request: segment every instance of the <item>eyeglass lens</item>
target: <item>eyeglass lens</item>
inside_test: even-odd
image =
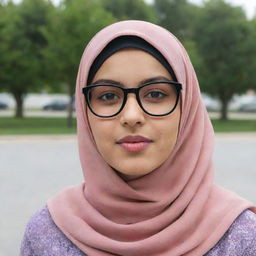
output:
[[[140,104],[143,109],[150,114],[155,115],[162,115],[169,112],[175,107],[177,99],[177,91],[174,85],[165,83],[155,83],[153,84],[147,85],[140,88],[139,95]],[[89,93],[89,102],[90,106],[94,113],[101,116],[110,116],[114,115],[119,112],[123,105],[124,100],[125,96],[124,91],[120,88],[113,86],[101,85],[103,86],[91,87]]]

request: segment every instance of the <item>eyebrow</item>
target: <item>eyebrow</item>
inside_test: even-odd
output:
[[[138,83],[142,85],[144,84],[152,82],[165,81],[172,81],[172,79],[169,79],[163,76],[158,76],[150,78],[140,81],[142,82]]]
[[[116,81],[109,79],[100,79],[92,83],[92,85],[103,84],[111,84],[116,85],[123,86],[123,84],[117,81]]]
[[[151,78],[145,79],[139,82],[139,85],[141,85],[152,82],[165,81],[172,81],[172,79],[169,79],[163,76],[155,76],[157,77],[153,77]],[[103,84],[110,84],[117,85],[122,87],[126,87],[122,83],[114,80],[108,79],[100,79],[92,83],[92,85]]]

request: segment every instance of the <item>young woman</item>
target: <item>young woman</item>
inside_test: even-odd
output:
[[[21,252],[21,256],[100,255],[155,256],[159,255],[170,256],[228,256],[256,256],[256,209],[252,204],[233,193],[213,184],[213,170],[212,157],[214,137],[213,129],[201,99],[196,75],[186,52],[181,44],[170,32],[156,25],[141,21],[123,21],[105,28],[92,39],[85,50],[81,61],[77,79],[76,100],[79,150],[85,181],[79,186],[68,188],[49,200],[46,207],[34,215],[29,223],[23,240]]]

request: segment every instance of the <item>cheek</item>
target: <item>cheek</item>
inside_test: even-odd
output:
[[[116,126],[111,121],[99,119],[91,114],[88,113],[88,119],[94,140],[96,144],[97,148],[100,153],[104,155],[104,152],[109,151],[109,150],[112,146],[112,145],[114,130]]]
[[[161,153],[165,152],[165,155],[170,155],[177,140],[178,132],[179,128],[180,114],[180,112],[178,111],[172,114],[175,114],[168,117],[160,123],[159,124],[155,129],[158,130],[159,138],[159,143],[161,144],[160,146],[163,151],[161,151]]]

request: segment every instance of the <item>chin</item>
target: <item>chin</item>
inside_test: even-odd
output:
[[[138,175],[134,174],[127,174],[119,172],[117,172],[118,174],[123,180],[128,181],[136,179],[145,175],[147,174],[139,174],[141,175],[137,174]]]
[[[120,173],[121,176],[134,177],[140,177],[148,174],[152,172],[154,169],[151,168],[151,169],[142,170],[142,169],[137,170],[136,171],[134,167],[130,167],[132,168],[128,170],[119,170],[118,173]],[[133,170],[132,172],[130,171]],[[136,168],[137,169],[137,165]]]

